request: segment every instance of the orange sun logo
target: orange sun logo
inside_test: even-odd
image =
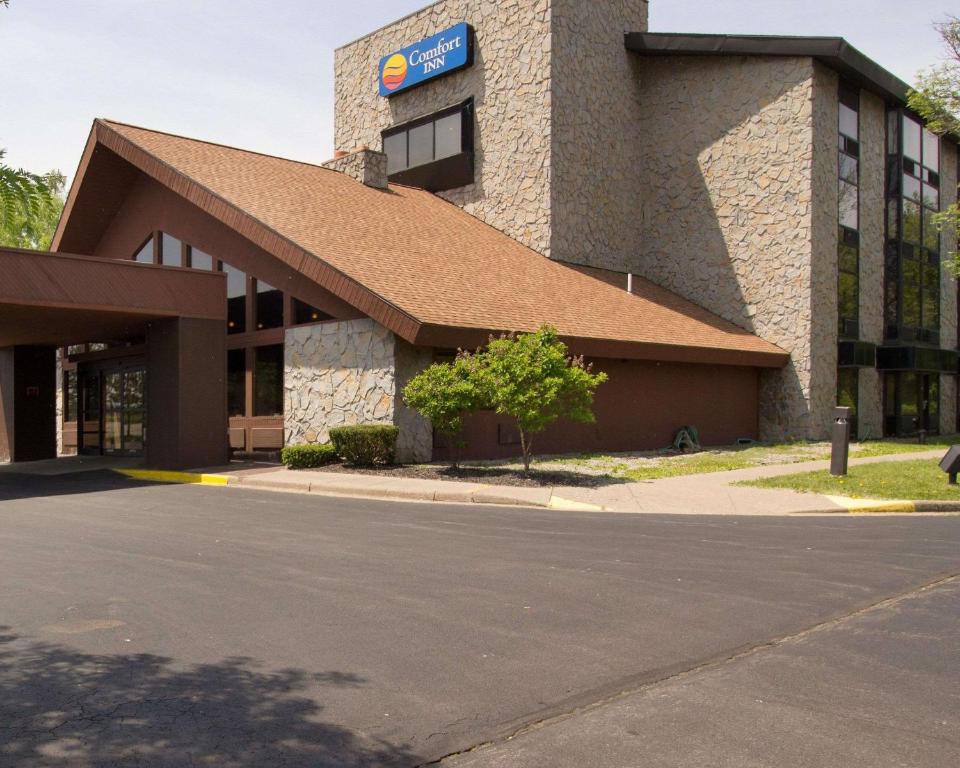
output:
[[[408,69],[406,60],[403,55],[398,53],[390,57],[383,66],[382,80],[384,87],[390,91],[394,91],[402,85],[406,78]]]

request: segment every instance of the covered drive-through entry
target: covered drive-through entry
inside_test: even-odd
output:
[[[77,369],[79,417],[75,446],[84,454],[141,455],[148,466],[164,469],[222,464],[228,459],[225,369],[226,280],[224,274],[64,254],[0,248],[0,461],[35,461],[57,456],[57,348],[97,341],[102,348],[98,354],[88,355]]]

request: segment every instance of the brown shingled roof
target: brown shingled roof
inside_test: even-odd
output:
[[[553,324],[575,349],[593,355],[782,367],[788,356],[783,350],[648,281],[635,278],[633,295],[594,276],[544,257],[432,193],[392,184],[387,191],[374,189],[330,169],[116,123],[97,120],[85,156],[101,144],[388,327],[412,343],[440,346],[472,345],[494,330],[530,331],[545,323]],[[69,224],[71,204],[82,181],[83,162],[53,245],[57,246]]]

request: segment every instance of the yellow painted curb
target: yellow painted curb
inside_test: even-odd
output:
[[[597,512],[604,511],[604,507],[597,505],[582,502],[567,500],[557,496],[552,495],[548,503],[548,507],[554,509],[562,509],[568,511],[592,511]]]
[[[832,502],[845,509],[848,513],[855,514],[886,513],[916,513],[916,504],[910,501],[858,499],[849,497],[835,496],[825,496]]]
[[[152,482],[183,484],[197,484],[225,486],[229,483],[229,477],[225,475],[153,470],[123,469],[117,469],[118,473],[134,479]]]

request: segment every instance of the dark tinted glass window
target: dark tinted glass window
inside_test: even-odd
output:
[[[246,370],[246,353],[244,349],[234,349],[227,352],[228,370],[227,382],[228,386],[228,415],[233,416],[245,416]]]
[[[182,265],[181,246],[181,241],[165,233],[161,233],[161,263],[166,266],[178,267]]]
[[[858,115],[856,111],[842,102],[839,106],[839,129],[842,134],[854,139],[858,139]]]
[[[298,325],[318,322],[332,319],[333,317],[312,306],[295,298],[293,300],[293,323]]]
[[[428,123],[410,129],[408,137],[409,157],[409,166],[414,167],[428,163],[434,160],[434,123]]]
[[[282,327],[283,323],[283,292],[261,280],[257,280],[256,297],[256,328],[259,330]]]
[[[903,119],[903,152],[904,156],[918,163],[921,159],[922,129],[919,123],[905,115]]]
[[[154,263],[154,241],[152,236],[140,249],[135,256],[134,260],[141,263]]]
[[[190,248],[190,266],[195,269],[208,270],[213,270],[213,260],[210,255],[196,248]]]
[[[275,416],[283,414],[283,364],[284,348],[282,344],[256,348],[255,353],[254,388],[254,416]]]
[[[245,332],[246,327],[246,295],[247,287],[246,274],[242,271],[224,263],[223,272],[227,274],[228,324],[228,333],[232,334]]]
[[[857,414],[858,403],[859,369],[855,368],[840,368],[838,371],[838,385],[837,404],[842,407],[847,407],[851,409],[851,417],[855,419]]]
[[[407,136],[406,132],[401,132],[396,134],[385,136],[383,140],[383,149],[388,159],[388,174],[403,170],[408,167],[407,154]]]
[[[435,148],[435,159],[440,159],[452,156],[461,152],[462,138],[462,112],[458,112],[439,119],[436,123]]]

